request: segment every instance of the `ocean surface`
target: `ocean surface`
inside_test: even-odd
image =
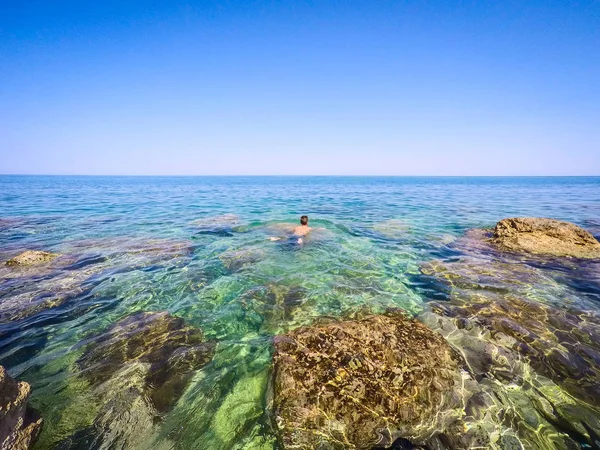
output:
[[[431,302],[450,302],[453,290],[428,269],[434,264],[452,264],[466,257],[493,271],[488,255],[468,254],[461,242],[469,229],[489,228],[504,217],[549,217],[574,222],[600,238],[600,177],[136,177],[0,176],[0,263],[29,248],[63,254],[52,270],[15,272],[11,267],[0,270],[0,361],[14,377],[32,384],[31,403],[46,421],[36,449],[86,447],[65,441],[92,424],[110,392],[100,392],[83,379],[78,361],[90,342],[124,317],[143,311],[166,311],[202,333],[215,347],[211,361],[194,373],[172,406],[152,426],[153,433],[129,448],[179,448],[184,449],[277,448],[270,416],[268,391],[273,336],[319,321],[399,308],[418,318],[429,311]],[[537,260],[520,262],[536,272],[536,281],[510,288],[504,285],[511,276],[504,274],[491,281],[512,294],[526,291],[527,300],[560,310],[569,305],[593,323],[600,314],[600,273],[594,265]],[[585,448],[590,432],[578,425],[564,426],[568,418],[552,423],[549,418],[538,427],[566,436]],[[599,420],[600,399],[577,394],[577,386],[567,391],[589,424]],[[270,240],[286,234],[284,224],[294,224],[306,213],[314,230],[301,246],[288,239]],[[500,425],[510,436],[524,436],[519,424],[527,421],[526,414]],[[534,370],[561,386],[566,379],[543,367],[543,359]],[[599,351],[586,358],[588,374],[596,371]],[[586,345],[598,349],[593,335]],[[519,382],[506,382],[518,391]]]

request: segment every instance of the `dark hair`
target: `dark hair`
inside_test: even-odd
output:
[[[307,225],[308,223],[308,216],[304,215],[302,217],[301,215],[300,221],[301,225]]]

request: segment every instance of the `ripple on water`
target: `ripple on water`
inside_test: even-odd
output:
[[[0,325],[0,361],[33,386],[32,402],[46,418],[39,448],[54,448],[59,441],[86,442],[95,426],[130,429],[126,447],[179,448],[275,448],[276,444],[269,404],[273,337],[319,322],[400,308],[441,332],[469,364],[471,381],[465,385],[464,420],[431,437],[430,447],[440,448],[464,432],[468,442],[498,448],[576,448],[597,430],[597,404],[592,404],[597,370],[598,277],[596,267],[501,259],[484,248],[469,248],[462,237],[466,229],[487,227],[506,216],[549,216],[572,221],[596,231],[599,179],[566,179],[210,178],[0,178],[0,209],[16,217],[0,217],[0,260],[29,248],[61,253],[67,258],[29,273],[0,270],[0,307],[11,319]],[[77,361],[85,350],[79,343],[100,336],[126,316],[149,311],[167,311],[216,344],[211,361],[191,373],[185,389],[166,413],[154,414],[142,396],[119,396],[119,391],[146,392],[147,361],[138,361],[118,370],[100,388],[81,376]],[[289,248],[268,238],[285,234],[304,212],[317,230],[304,246]],[[114,419],[107,405],[121,406],[128,401],[148,432],[135,435],[134,424]],[[435,312],[426,303],[438,299]]]

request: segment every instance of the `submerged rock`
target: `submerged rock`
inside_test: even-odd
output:
[[[475,322],[465,326],[465,319],[450,318],[433,312],[421,314],[420,319],[428,326],[443,335],[465,358],[470,372],[479,380],[476,390],[471,386],[466,390],[464,416],[444,432],[435,434],[432,438],[426,440],[427,448],[504,448],[499,438],[504,435],[521,444],[510,448],[571,450],[577,448],[584,442],[593,448],[594,436],[600,432],[600,412],[585,403],[576,399],[551,380],[533,370],[527,358],[512,349],[519,346],[517,340],[501,331],[492,331]]]
[[[60,255],[43,251],[28,250],[5,262],[7,266],[26,266],[48,262]]]
[[[61,249],[63,256],[51,254],[52,263],[16,267],[0,265],[0,283],[4,288],[0,294],[0,324],[23,319],[49,309],[56,308],[79,299],[95,286],[116,273],[139,269],[150,266],[176,263],[190,257],[194,247],[190,241],[182,240],[133,238],[119,237],[120,238],[88,239],[65,243]]]
[[[92,425],[76,433],[70,438],[61,443],[60,448],[80,448],[83,444],[89,448],[140,448],[141,442],[149,442],[157,436],[156,425],[182,395],[193,374],[211,360],[215,343],[205,342],[201,331],[185,325],[183,319],[174,317],[165,312],[152,313],[140,313],[124,318],[103,334],[89,342],[87,349],[75,364],[81,369],[80,375],[89,382],[100,406],[98,414]]]
[[[385,221],[376,223],[371,228],[377,233],[386,238],[391,239],[401,239],[406,237],[411,230],[409,225],[407,221],[402,219],[390,219]]]
[[[23,319],[31,316],[39,312],[58,307],[89,291],[93,285],[86,285],[86,281],[97,271],[93,268],[86,268],[79,271],[63,271],[52,277],[36,277],[23,286],[19,286],[12,291],[1,297],[0,306],[0,323],[6,323]],[[5,285],[10,289],[12,284],[21,280],[15,279]],[[4,281],[0,273],[0,282]]]
[[[300,285],[271,282],[263,285],[254,287],[244,293],[239,297],[242,308],[248,314],[257,313],[261,318],[261,325],[262,331],[275,334],[280,332],[282,326],[293,318],[295,312],[307,299],[307,290]]]
[[[600,258],[600,243],[587,231],[571,223],[552,219],[538,218],[510,218],[502,220],[496,224],[494,231],[492,242],[500,248],[512,251],[561,256],[568,256],[580,258]]]
[[[486,398],[494,400],[484,408],[493,414],[484,419],[467,419],[467,428],[473,429],[481,424],[484,428],[493,425],[495,435],[507,436],[515,433],[524,448],[547,448],[566,449],[577,448],[577,441],[593,445],[595,435],[600,433],[600,340],[600,314],[582,307],[588,304],[568,287],[557,282],[543,266],[537,268],[511,260],[483,259],[465,257],[448,261],[432,261],[422,266],[423,280],[446,293],[446,301],[429,302],[431,310],[419,317],[426,325],[442,334],[463,356],[470,372],[479,380]],[[497,430],[498,424],[507,424],[512,431],[508,434]],[[455,443],[451,434],[443,438]]]
[[[235,272],[243,269],[249,266],[251,266],[259,262],[265,258],[265,252],[261,248],[247,248],[231,249],[224,252],[218,257],[229,272]]]
[[[453,318],[457,327],[480,326],[489,333],[501,333],[511,339],[506,344],[507,351],[516,352],[528,360],[534,369],[563,387],[575,397],[593,404],[594,399],[600,398],[600,315],[592,311],[587,311],[563,301],[573,294],[565,287],[560,285],[537,269],[523,264],[478,260],[473,257],[450,262],[431,261],[421,267],[422,272],[437,279],[448,291],[448,301],[429,303],[436,313]],[[542,293],[548,298],[555,299],[556,304],[544,300]]]
[[[69,253],[77,255],[88,254],[101,255],[111,261],[117,262],[121,259],[130,266],[142,266],[170,260],[179,257],[189,256],[193,251],[193,245],[191,241],[185,240],[119,236],[121,237],[86,239],[65,243],[64,246]]]
[[[459,358],[442,337],[418,322],[398,314],[387,316],[373,316],[357,321],[346,321],[328,325],[303,328],[275,338],[274,405],[276,422],[285,448],[307,449],[320,448],[351,448],[366,449],[375,446],[389,446],[397,437],[420,438],[443,425],[439,423],[445,417],[445,412],[458,406],[460,402],[457,392],[462,383]]]
[[[575,397],[593,404],[594,399],[600,398],[600,314],[584,310],[563,301],[573,294],[537,269],[521,264],[463,258],[452,262],[433,261],[423,265],[421,269],[423,273],[436,279],[442,285],[437,288],[448,289],[448,301],[431,302],[431,306],[436,313],[453,319],[458,328],[479,326],[491,334],[501,334],[510,338],[505,344],[506,351],[519,354],[528,360],[534,369],[563,387]],[[542,293],[548,298],[556,299],[554,304],[543,300]]]
[[[199,230],[200,234],[209,234],[219,236],[231,236],[231,232],[241,231],[245,229],[238,215],[234,214],[224,214],[222,215],[205,217],[193,221],[192,224],[195,228]]]
[[[94,388],[94,396],[100,399],[101,406],[95,419],[91,425],[79,430],[71,436],[58,444],[57,450],[75,449],[106,450],[116,448],[126,449],[133,448],[162,448],[156,445],[156,439],[158,432],[157,424],[160,420],[160,414],[146,394],[148,388],[145,379],[148,373],[149,365],[137,362],[133,362],[118,369],[110,379]],[[166,445],[165,448],[172,448],[172,445]]]
[[[186,326],[183,319],[172,316],[166,312],[147,312],[129,316],[118,322],[106,332],[91,342],[86,352],[76,362],[82,371],[82,375],[94,385],[107,381],[118,368],[135,361],[149,364],[149,372],[146,378],[148,389],[147,394],[159,411],[167,411],[181,394],[193,371],[203,366],[210,361],[214,347],[214,343],[204,341],[203,334],[199,329]]]
[[[31,447],[35,442],[42,427],[42,420],[33,409],[27,406],[27,401],[30,395],[31,389],[29,384],[25,382],[18,382],[9,376],[4,367],[0,365],[0,448],[3,450],[25,450]]]
[[[480,326],[491,333],[502,333],[510,338],[510,350],[517,352],[529,362],[534,370],[550,379],[562,387],[575,397],[591,404],[597,403],[600,396],[600,317],[590,312],[579,311],[573,308],[558,309],[551,306],[510,296],[500,298],[471,296],[468,302],[434,303],[434,311],[447,316],[456,318],[459,325],[467,324]]]

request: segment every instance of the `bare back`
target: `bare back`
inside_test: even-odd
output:
[[[299,236],[306,236],[311,230],[311,228],[307,225],[301,225],[294,228],[294,235]]]

